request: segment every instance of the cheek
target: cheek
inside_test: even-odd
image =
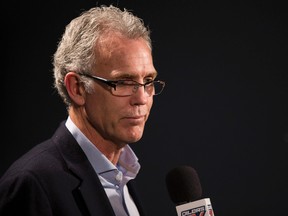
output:
[[[108,118],[113,112],[115,106],[113,107],[105,95],[99,90],[97,92],[92,95],[90,95],[86,98],[86,102],[85,107],[86,105],[86,110],[89,114],[90,118],[94,118],[92,119],[97,122],[101,122]]]

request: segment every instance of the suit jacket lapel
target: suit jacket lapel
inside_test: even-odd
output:
[[[68,168],[71,172],[79,181],[79,185],[72,192],[79,207],[84,215],[92,215],[115,216],[114,212],[107,196],[98,177],[87,158],[83,151],[74,138],[67,129],[64,124],[64,121],[62,123],[52,138],[60,152],[63,158],[66,163]]]
[[[137,189],[136,182],[135,180],[130,180],[127,185],[129,192],[133,199],[136,205],[140,215],[142,216],[146,215],[144,209],[142,205],[142,203],[139,198],[139,194],[137,190],[135,189]]]

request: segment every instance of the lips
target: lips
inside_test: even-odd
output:
[[[130,124],[137,125],[143,123],[145,119],[145,116],[143,115],[139,116],[132,116],[124,117],[123,120]]]
[[[144,115],[140,116],[136,116],[126,117],[124,118],[131,119],[140,119],[144,118]]]

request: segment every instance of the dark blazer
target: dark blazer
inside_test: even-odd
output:
[[[12,164],[0,180],[0,216],[10,215],[49,216],[55,215],[64,216],[78,216],[82,215],[99,216],[115,216],[115,214],[98,177],[81,148],[62,122],[51,139],[45,141],[33,148]],[[135,202],[141,215],[145,215],[137,197],[133,181],[128,181],[128,187],[129,191]]]

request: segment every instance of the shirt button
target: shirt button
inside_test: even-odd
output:
[[[123,177],[123,176],[122,172],[119,171],[117,175],[116,174],[115,179],[119,182],[121,182]]]

